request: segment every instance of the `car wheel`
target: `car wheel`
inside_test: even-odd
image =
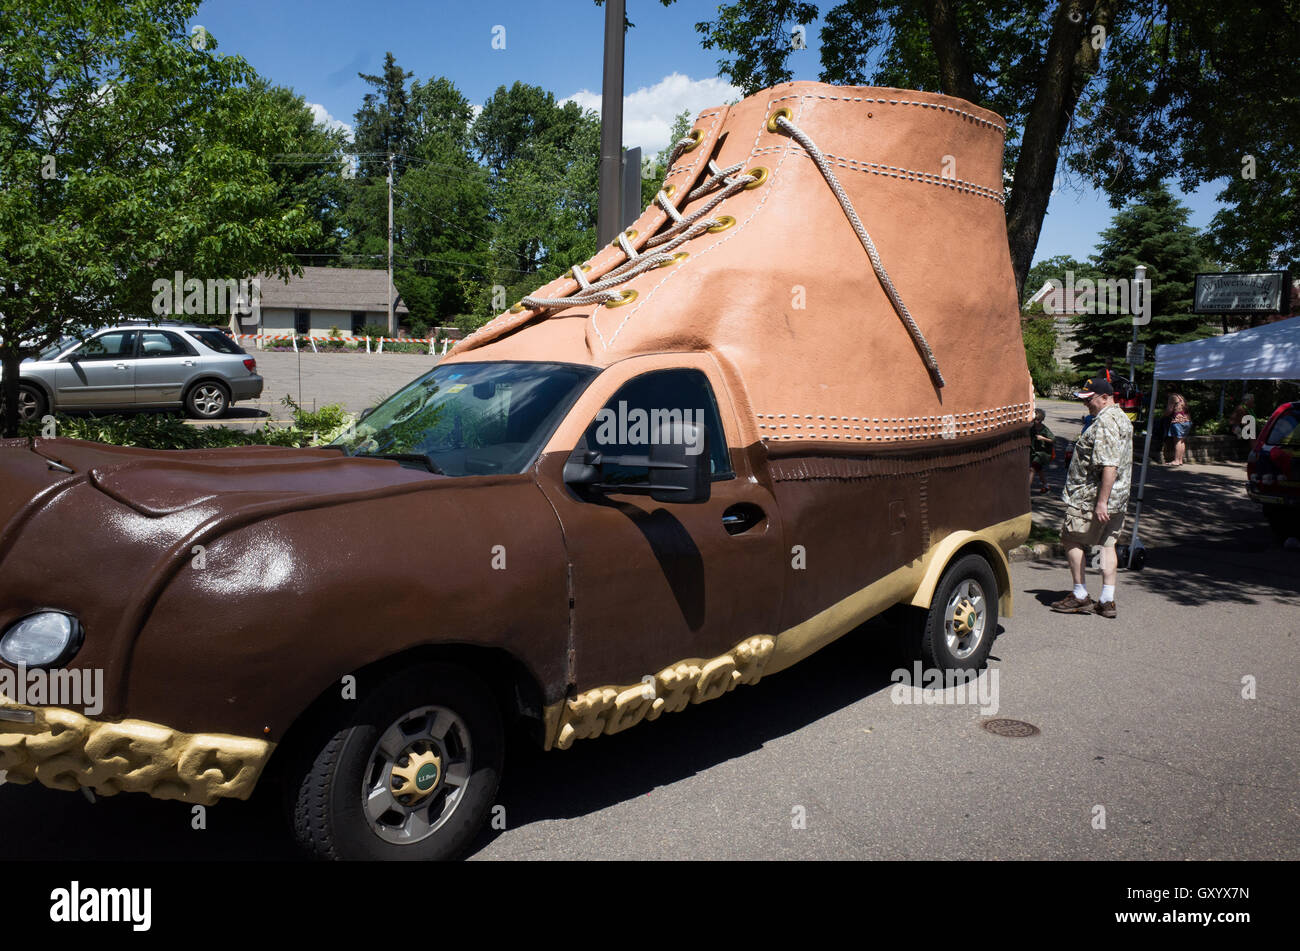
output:
[[[41,419],[48,411],[48,402],[43,392],[36,387],[28,385],[20,385],[18,395],[18,417],[20,423]]]
[[[469,670],[445,665],[427,665],[403,672],[381,684],[370,698],[313,753],[289,774],[286,792],[295,835],[308,852],[318,858],[337,860],[443,860],[459,857],[486,822],[499,786],[504,750],[502,719],[489,689]]]
[[[998,586],[993,572],[985,557],[969,553],[948,566],[934,592],[929,609],[914,612],[910,639],[913,656],[919,658],[927,668],[943,670],[977,670],[985,665],[998,627]]]
[[[188,391],[185,400],[186,413],[193,418],[204,419],[215,419],[224,416],[230,405],[230,391],[222,384],[212,381],[205,381],[197,384]]]

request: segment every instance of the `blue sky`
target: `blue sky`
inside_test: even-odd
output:
[[[604,11],[591,0],[462,0],[206,0],[190,25],[202,25],[215,37],[222,51],[241,54],[260,74],[281,85],[290,86],[318,108],[318,115],[349,124],[367,88],[356,73],[380,73],[386,51],[392,51],[399,65],[423,80],[438,74],[450,77],[472,102],[480,105],[498,86],[518,80],[542,86],[562,98],[574,97],[585,106],[599,105]],[[714,17],[718,2],[680,0],[667,9],[656,0],[628,0],[628,16],[635,25],[626,38],[624,145],[654,151],[664,144],[673,115],[687,107],[694,113],[736,96],[717,74],[717,52],[703,49],[694,23]],[[1049,206],[1035,260],[1061,253],[1086,258],[1114,213],[1100,194],[1064,179]],[[1212,184],[1182,198],[1192,210],[1191,224],[1205,228],[1218,207],[1213,197],[1221,188]],[[818,78],[817,25],[807,29],[808,49],[790,56],[796,79]],[[493,49],[494,27],[504,27],[505,49]]]

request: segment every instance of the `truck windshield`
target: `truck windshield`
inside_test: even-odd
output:
[[[581,365],[534,362],[454,363],[439,367],[400,390],[331,444],[350,456],[391,457],[405,463],[421,464],[437,473],[453,476],[520,473],[532,462],[569,407],[599,370]]]

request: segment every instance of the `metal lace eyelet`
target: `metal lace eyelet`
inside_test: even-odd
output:
[[[508,313],[516,314],[524,311],[527,309],[522,302],[518,302],[509,308]]]
[[[736,219],[732,216],[728,215],[723,215],[717,217],[717,224],[711,226],[706,229],[709,233],[719,233],[728,229],[736,223]]]
[[[692,129],[689,135],[694,141],[691,145],[687,146],[682,150],[683,154],[694,150],[700,143],[704,136],[703,131],[698,129]]]
[[[770,175],[769,168],[758,166],[747,170],[746,174],[750,176],[754,176],[756,180],[745,185],[743,190],[751,190],[760,186],[766,182]]]
[[[630,303],[636,299],[638,295],[637,291],[633,289],[624,289],[620,294],[620,298],[605,301],[604,306],[608,308],[618,307]]]
[[[673,266],[682,262],[689,258],[689,252],[681,251],[672,255],[671,259],[665,261],[656,266],[660,268]]]
[[[635,229],[629,228],[621,234],[630,241],[635,240],[639,232]],[[615,240],[611,241],[609,247],[621,247],[616,237]]]
[[[671,199],[677,191],[677,186],[674,184],[669,184],[664,187],[665,196]]]
[[[769,132],[775,133],[781,131],[779,127],[776,123],[777,119],[783,117],[788,120],[793,119],[793,112],[787,107],[781,107],[769,115],[766,122],[766,127]]]

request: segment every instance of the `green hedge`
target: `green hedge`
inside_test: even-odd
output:
[[[224,426],[190,425],[177,413],[92,416],[68,416],[60,414],[54,417],[54,433],[57,437],[81,439],[113,445],[166,450],[203,449],[255,445],[298,447],[325,444],[352,423],[353,417],[337,404],[330,404],[313,411],[304,410],[286,396],[282,402],[293,412],[294,424],[283,427],[265,425],[249,432]],[[35,438],[47,431],[44,422],[34,420],[20,426],[20,435]]]

